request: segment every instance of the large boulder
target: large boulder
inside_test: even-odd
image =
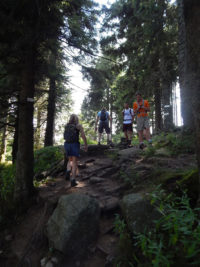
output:
[[[146,197],[139,193],[133,193],[124,196],[120,204],[121,209],[124,217],[127,223],[129,230],[133,233],[140,233],[144,232],[145,229],[151,230],[154,225],[153,221],[156,219],[160,218],[160,213],[152,206],[150,202]]]
[[[90,244],[97,238],[100,214],[100,210],[98,202],[94,199],[86,195],[80,194],[72,194],[68,195],[62,196],[59,200],[57,207],[54,211],[47,224],[47,234],[49,241],[49,245],[59,251],[65,254],[65,256],[70,255],[81,255]]]

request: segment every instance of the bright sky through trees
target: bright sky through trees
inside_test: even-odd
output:
[[[70,69],[69,75],[71,76],[70,82],[72,83],[70,85],[73,89],[72,98],[74,102],[73,111],[75,114],[79,114],[80,112],[82,102],[86,94],[88,89],[89,89],[90,85],[88,81],[84,81],[82,77],[81,71],[81,67],[75,64],[74,64],[70,66],[71,71]],[[96,0],[97,3],[101,5],[109,5],[116,1],[114,0]]]
[[[75,64],[69,66],[71,70],[70,70],[69,74],[71,78],[70,79],[71,84],[70,85],[73,89],[72,98],[74,102],[73,111],[75,114],[79,114],[80,112],[81,106],[84,98],[87,93],[87,91],[90,87],[90,83],[87,81],[86,80],[84,81],[82,77],[81,71],[81,67]],[[176,95],[177,101],[177,122],[178,126],[182,125],[182,119],[180,113],[180,96],[179,87],[177,87],[177,97]],[[95,0],[101,5],[111,5],[116,0],[98,0],[100,1]],[[171,3],[175,3],[177,1],[175,0],[171,0]]]

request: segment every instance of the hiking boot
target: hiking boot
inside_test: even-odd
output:
[[[148,140],[148,143],[151,147],[152,143],[152,140]]]
[[[131,140],[127,140],[127,145],[129,148],[132,147],[131,142]]]
[[[66,181],[70,180],[70,175],[71,171],[67,170],[65,174],[65,180],[68,180]]]
[[[139,148],[143,150],[145,146],[144,143],[141,143],[139,146]]]
[[[114,143],[113,145],[112,141],[108,141],[107,144],[108,145],[111,147],[114,147]]]
[[[78,185],[78,182],[74,179],[72,180],[71,181],[71,187],[74,187]]]

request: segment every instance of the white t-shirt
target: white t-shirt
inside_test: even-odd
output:
[[[123,124],[131,124],[132,122],[132,116],[134,116],[134,113],[133,109],[129,108],[128,109],[124,109],[123,112],[124,117],[123,120]]]

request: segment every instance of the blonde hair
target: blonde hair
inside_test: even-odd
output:
[[[69,123],[72,124],[78,125],[79,121],[78,116],[75,114],[71,114],[70,118],[69,119]]]

